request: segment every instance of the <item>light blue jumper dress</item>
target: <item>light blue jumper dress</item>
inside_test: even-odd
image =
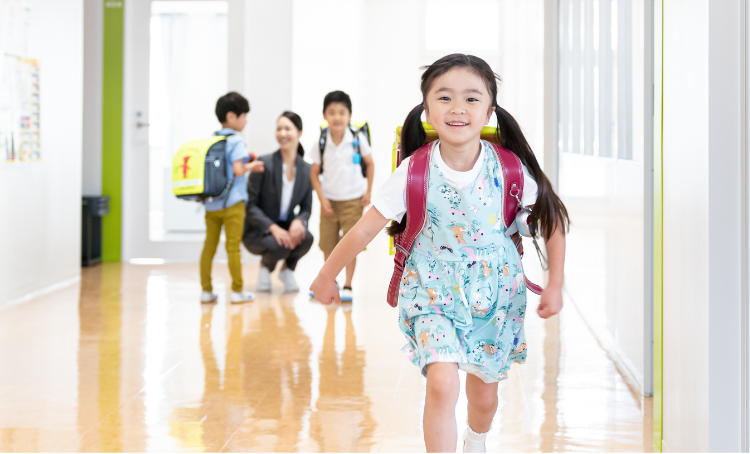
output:
[[[496,155],[488,143],[483,141],[486,157],[479,176],[471,185],[459,188],[449,184],[433,158],[430,164],[426,222],[414,245],[406,264],[399,289],[399,327],[409,341],[402,349],[409,359],[426,374],[425,365],[438,362],[456,362],[459,368],[490,383],[506,379],[511,363],[524,363],[527,355],[523,322],[526,310],[526,289],[521,259],[511,239],[505,236],[502,221],[502,175]]]

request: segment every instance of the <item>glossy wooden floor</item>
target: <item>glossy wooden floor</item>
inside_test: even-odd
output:
[[[0,311],[0,451],[127,452],[153,451],[304,452],[424,452],[421,426],[425,381],[398,350],[405,342],[397,327],[396,312],[383,301],[391,267],[382,238],[361,256],[355,283],[355,303],[348,307],[324,307],[301,294],[281,295],[278,281],[273,294],[260,294],[254,303],[228,305],[229,276],[225,265],[215,264],[214,279],[220,298],[217,305],[199,305],[198,264],[145,265],[113,264],[83,270],[81,284]],[[500,385],[500,405],[488,442],[489,452],[614,451],[651,451],[650,400],[633,395],[587,329],[573,306],[567,305],[561,316],[545,322],[531,314],[527,319],[528,363],[514,366],[509,379]],[[301,261],[297,278],[306,289],[322,261],[317,250]],[[245,264],[246,288],[253,289],[257,266]],[[457,412],[460,433],[465,426],[466,402],[462,397]]]

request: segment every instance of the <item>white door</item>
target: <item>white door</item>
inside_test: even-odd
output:
[[[228,91],[228,70],[229,2],[225,0],[178,1],[174,0],[132,0],[125,10],[125,61],[123,142],[124,146],[123,199],[123,260],[150,258],[169,261],[198,261],[205,233],[204,210],[201,204],[177,199],[172,195],[170,183],[172,155],[182,142],[209,136],[220,127],[214,113],[216,99]],[[220,246],[216,259],[225,259],[225,253]]]

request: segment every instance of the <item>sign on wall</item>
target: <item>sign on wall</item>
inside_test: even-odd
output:
[[[32,162],[41,160],[40,86],[40,62],[29,57],[29,35],[31,11],[29,0],[0,0],[0,162]]]

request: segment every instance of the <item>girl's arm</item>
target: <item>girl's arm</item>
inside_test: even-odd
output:
[[[329,304],[334,301],[340,303],[339,291],[335,284],[335,279],[343,268],[357,256],[387,224],[388,221],[375,207],[371,207],[338,244],[324,264],[310,288],[317,300],[325,304]]]
[[[564,229],[558,226],[545,244],[548,256],[549,266],[549,281],[541,296],[541,301],[539,306],[537,312],[541,318],[546,319],[560,312],[563,304],[562,297],[562,288],[564,277],[564,272],[565,250],[566,246]]]

